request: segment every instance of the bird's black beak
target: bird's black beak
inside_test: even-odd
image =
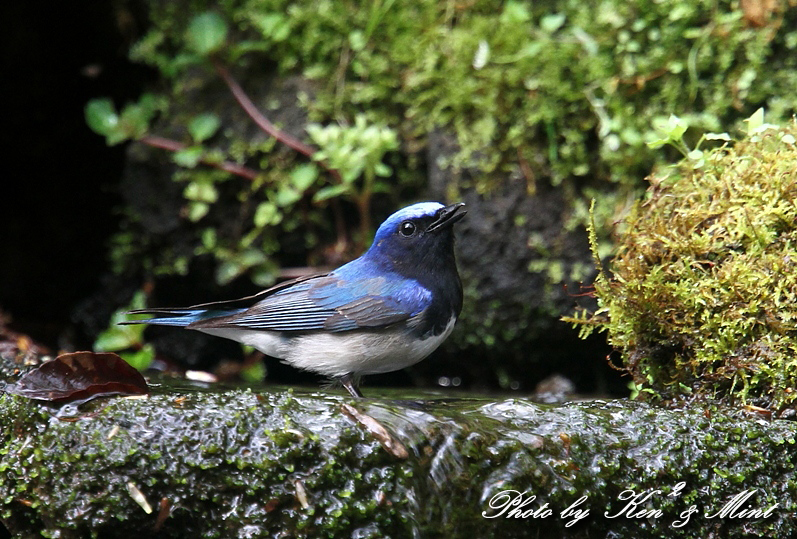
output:
[[[435,221],[434,221],[427,227],[426,232],[432,232],[441,229],[448,228],[461,219],[466,215],[467,211],[464,209],[465,205],[464,203],[456,203],[442,208],[437,212]]]

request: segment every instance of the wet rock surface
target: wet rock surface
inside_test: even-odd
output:
[[[667,410],[627,401],[587,401],[545,406],[523,399],[454,397],[439,392],[416,395],[382,391],[380,397],[354,401],[333,391],[324,393],[279,389],[206,388],[180,381],[153,380],[151,397],[99,399],[79,408],[51,408],[17,396],[0,395],[0,521],[16,536],[101,537],[136,537],[157,532],[157,537],[488,537],[751,537],[789,537],[796,532],[797,484],[793,474],[797,423],[742,418],[706,409]],[[773,508],[764,516],[712,515],[745,492],[751,492],[737,510]],[[684,526],[674,526],[693,505],[697,508]],[[629,510],[630,490],[641,497]]]

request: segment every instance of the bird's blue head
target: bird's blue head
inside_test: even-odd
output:
[[[425,272],[435,272],[442,269],[456,272],[453,248],[454,243],[453,224],[465,216],[464,203],[459,203],[446,206],[437,202],[422,202],[404,208],[396,212],[386,219],[378,229],[372,245],[366,254],[371,260],[389,265],[391,269],[408,276],[415,276]]]

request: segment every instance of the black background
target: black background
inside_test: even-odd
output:
[[[94,291],[101,273],[107,268],[108,239],[116,227],[119,202],[116,190],[123,167],[124,147],[107,147],[103,138],[90,131],[84,119],[84,105],[94,97],[110,96],[118,105],[137,98],[154,73],[127,60],[128,45],[139,37],[145,22],[140,11],[133,2],[70,2],[32,1],[26,2],[3,2],[0,11],[4,29],[0,33],[3,75],[2,145],[4,158],[0,245],[0,309],[11,318],[11,327],[55,348],[76,303]]]

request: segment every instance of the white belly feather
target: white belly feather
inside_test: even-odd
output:
[[[453,316],[441,334],[421,340],[413,338],[402,328],[363,332],[354,330],[334,333],[310,333],[291,337],[278,332],[224,328],[200,329],[205,333],[234,340],[253,347],[270,356],[282,359],[291,366],[333,377],[338,377],[350,373],[361,375],[395,371],[417,363],[429,355],[446,339],[453,329],[456,320]]]

